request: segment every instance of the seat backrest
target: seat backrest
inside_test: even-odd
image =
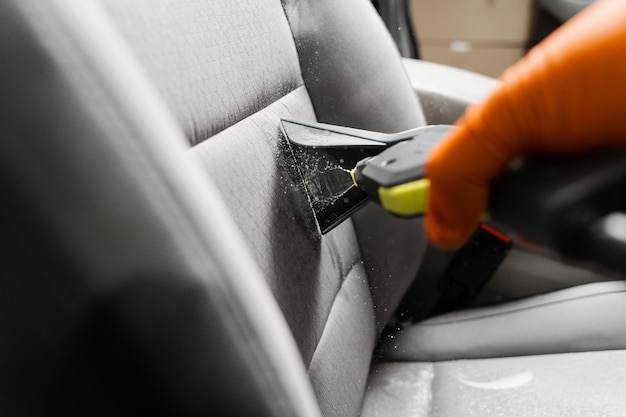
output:
[[[243,2],[184,0],[8,0],[0,3],[0,53],[12,57],[0,70],[1,185],[10,203],[3,206],[6,233],[1,237],[6,256],[0,258],[6,299],[0,320],[15,344],[6,344],[0,359],[6,372],[1,381],[20,380],[10,386],[15,408],[37,415],[51,409],[123,414],[151,407],[156,413],[297,416],[322,415],[350,416],[358,413],[375,341],[413,275],[422,253],[418,223],[400,224],[371,208],[322,238],[317,232],[308,202],[289,160],[284,157],[278,123],[280,118],[325,122],[383,131],[400,131],[423,124],[421,109],[409,85],[392,42],[368,0],[252,0]],[[376,257],[385,246],[390,258]]]

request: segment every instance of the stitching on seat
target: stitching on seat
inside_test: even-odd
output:
[[[322,339],[327,330],[328,322],[335,306],[337,298],[343,289],[346,284],[351,273],[356,266],[361,263],[361,259],[357,259],[351,264],[346,273],[343,277],[341,285],[335,294],[330,309],[323,326],[323,330],[316,342],[316,346],[311,356],[311,360],[307,365],[307,372],[309,372],[312,363],[314,363],[314,359],[317,353]]]
[[[226,131],[231,128],[245,121],[249,118],[254,116],[259,113],[261,113],[274,104],[280,102],[289,96],[294,94],[301,89],[306,89],[305,83],[302,83],[297,85],[294,89],[288,92],[274,101],[268,104],[264,107],[246,116],[232,124],[220,130],[218,130],[212,135],[194,143],[190,143],[189,149],[192,149],[202,144],[214,136]]]
[[[417,326],[427,327],[428,326],[435,326],[453,324],[491,318],[520,312],[555,305],[562,304],[574,301],[620,293],[625,293],[626,290],[614,290],[597,294],[593,294],[570,298],[564,300],[560,300],[538,304],[532,306],[516,308],[506,311],[496,313],[486,314],[482,316],[478,316],[469,318],[451,319],[447,321],[443,320],[432,323],[425,322],[417,324]]]

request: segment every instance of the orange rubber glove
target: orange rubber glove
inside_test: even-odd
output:
[[[429,240],[436,246],[447,248],[459,246],[470,237],[487,205],[489,183],[519,155],[571,153],[626,144],[626,0],[600,0],[577,15],[529,53],[525,58],[505,72],[501,79],[503,83],[484,103],[471,106],[458,123],[459,127],[430,156],[426,171],[431,183],[426,220],[426,228]]]

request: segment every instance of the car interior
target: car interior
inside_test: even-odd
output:
[[[626,284],[616,275],[586,263],[571,264],[551,252],[515,248],[469,307],[431,315],[439,293],[438,280],[453,255],[428,245],[420,218],[401,219],[370,203],[327,234],[321,234],[280,128],[281,118],[392,133],[432,124],[453,124],[471,104],[484,99],[500,82],[485,75],[420,59],[419,26],[413,56],[401,53],[376,7],[370,0],[46,0],[1,0],[0,5],[0,130],[0,185],[3,197],[0,242],[1,411],[6,415],[347,416],[623,416],[626,411],[624,375],[626,371]],[[533,6],[554,14],[556,0]]]

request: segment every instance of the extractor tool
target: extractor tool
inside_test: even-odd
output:
[[[489,210],[491,222],[509,232],[520,235],[569,258],[592,260],[626,275],[626,171],[626,148],[574,155],[542,157],[526,157],[514,163],[508,171],[492,184]],[[429,185],[424,169],[429,152],[453,127],[446,125],[427,126],[393,134],[387,134],[316,123],[305,123],[282,120],[282,127],[308,195],[322,233],[326,233],[347,218],[369,200],[373,200],[395,215],[409,217],[423,214]]]
[[[282,128],[290,146],[322,234],[326,233],[343,221],[370,199],[378,203],[389,212],[404,217],[423,215],[428,187],[428,180],[424,178],[424,166],[429,151],[453,127],[448,125],[431,125],[392,134],[388,134],[317,123],[306,123],[282,120]]]

